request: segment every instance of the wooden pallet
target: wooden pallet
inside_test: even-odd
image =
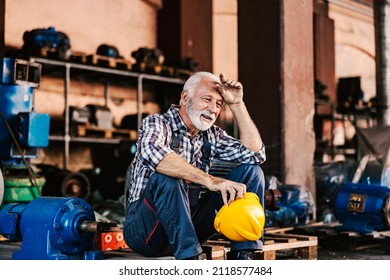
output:
[[[12,259],[12,256],[13,252],[18,251],[20,250],[22,242],[20,241],[11,241],[7,240],[3,237],[0,235],[2,237],[0,240],[0,260],[7,260]]]
[[[193,73],[194,72],[188,70],[167,66],[163,65],[149,66],[144,63],[139,63],[141,64],[135,64],[132,66],[132,70],[138,72],[156,75],[159,75],[167,77],[180,78],[189,78]]]
[[[359,233],[357,232],[340,230],[339,227],[341,224],[337,222],[326,224],[322,222],[315,223],[292,228],[270,230],[273,232],[277,232],[301,234],[313,235],[318,237],[318,241],[321,246],[330,248],[334,247],[339,249],[356,250],[364,250],[377,247],[390,246],[390,230],[382,231],[376,231],[369,233]]]
[[[94,126],[78,125],[77,128],[77,135],[83,137],[100,137],[109,139],[112,138],[124,138],[132,140],[136,140],[138,135],[137,131],[135,130],[119,129],[113,129],[101,128]]]
[[[298,259],[313,260],[317,259],[317,237],[313,236],[301,235],[294,234],[274,233],[270,234],[266,233],[264,239],[265,241],[263,246],[263,250],[255,253],[255,259],[260,260],[294,259]],[[206,242],[206,246],[222,246],[226,252],[230,251],[230,242],[225,239],[218,239],[216,240],[210,240]]]
[[[97,66],[112,68],[124,70],[129,70],[131,69],[131,65],[130,61],[123,59],[116,58],[103,56],[95,54],[91,55],[87,55],[85,59],[86,63],[89,64]]]
[[[202,246],[203,251],[206,255],[207,260],[225,260],[226,258],[227,250],[225,246],[219,245],[206,244]]]
[[[137,63],[132,66],[132,70],[138,72],[156,75],[158,75],[173,76],[174,71],[173,68],[171,69],[162,65],[159,65],[151,66],[144,63]]]

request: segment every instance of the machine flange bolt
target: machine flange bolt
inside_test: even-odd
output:
[[[54,225],[54,227],[55,231],[59,231],[63,229],[62,228],[61,224],[57,223]]]

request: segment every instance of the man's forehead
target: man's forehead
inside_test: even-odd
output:
[[[221,95],[220,96],[218,89],[217,91],[217,86],[213,87],[204,87],[197,91],[197,95],[200,97],[211,97],[222,101],[223,99]]]
[[[201,83],[203,83],[216,86],[218,85],[222,86],[222,84],[219,79],[213,79],[209,77],[202,77],[201,79]]]

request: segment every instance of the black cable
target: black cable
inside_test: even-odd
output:
[[[27,169],[30,176],[31,181],[32,179],[32,184],[36,189],[37,190],[39,195],[41,195],[41,193],[38,187],[38,185],[35,179],[35,176],[32,171],[30,165],[27,161],[25,157],[25,155],[18,142],[8,122],[2,112],[0,112],[0,117],[1,117],[11,136],[18,150],[22,157],[22,159]]]

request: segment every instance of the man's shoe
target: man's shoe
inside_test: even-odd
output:
[[[253,251],[244,250],[240,250],[238,251],[231,251],[227,253],[227,259],[230,260],[254,260],[254,256]]]

